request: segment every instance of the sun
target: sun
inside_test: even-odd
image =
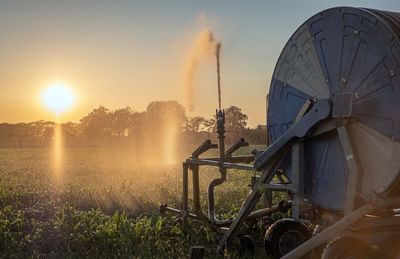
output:
[[[42,95],[42,100],[44,105],[51,110],[57,114],[64,112],[73,105],[75,99],[72,90],[63,82],[55,82],[51,84],[45,89],[45,90]]]

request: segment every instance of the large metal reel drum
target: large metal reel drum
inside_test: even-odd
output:
[[[306,100],[330,99],[336,114],[351,118],[349,130],[361,167],[361,178],[359,184],[359,197],[370,198],[377,193],[387,192],[396,189],[400,168],[400,13],[382,11],[359,8],[341,7],[326,10],[315,15],[305,22],[291,37],[282,51],[274,71],[269,93],[268,125],[270,142],[275,142],[294,122],[296,117]],[[339,138],[336,132],[305,141],[305,192],[309,199],[322,208],[342,211],[344,207],[346,187],[347,166]],[[342,104],[333,101],[338,94],[345,94],[346,98],[337,98],[346,101]],[[289,177],[291,176],[289,158],[283,166]]]

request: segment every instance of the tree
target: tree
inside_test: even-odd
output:
[[[118,109],[113,112],[110,114],[111,124],[111,133],[113,136],[122,137],[127,137],[129,136],[132,129],[132,124],[134,121],[134,117],[133,119],[135,112],[129,107],[125,107],[127,108]]]
[[[239,107],[233,106],[228,107],[230,108],[225,109],[225,127],[227,131],[235,132],[239,132],[246,128],[248,116],[242,112],[242,111]]]
[[[204,121],[204,129],[205,131],[210,133],[216,131],[216,120],[213,118],[209,119]]]
[[[207,120],[203,117],[198,116],[196,117],[190,118],[190,117],[186,119],[184,127],[185,131],[195,133],[197,133],[204,130],[206,121]]]
[[[110,144],[111,130],[111,121],[110,110],[104,107],[105,106],[100,106],[91,112],[80,120],[83,135],[85,136],[88,141],[90,145],[105,145]]]
[[[71,147],[75,146],[79,146],[83,143],[80,143],[80,138],[82,137],[82,133],[81,131],[82,129],[78,123],[68,122],[67,123],[63,123],[61,126],[62,132],[63,143],[65,146],[69,146]],[[51,131],[54,132],[54,129]]]
[[[114,145],[120,147],[131,147],[140,162],[141,154],[145,154],[143,160],[149,159],[153,160],[161,158],[173,153],[182,153],[182,147],[189,153],[206,139],[210,139],[214,142],[217,142],[215,117],[208,119],[200,116],[194,117],[186,117],[184,108],[177,101],[156,101],[149,104],[144,112],[137,112],[129,107],[118,109],[111,111],[103,106],[99,106],[81,119],[78,123],[68,122],[61,125],[63,139],[66,146],[107,146]],[[0,123],[0,147],[45,147],[50,146],[54,137],[55,122],[41,120],[28,123],[18,123],[14,124]],[[225,111],[226,144],[230,144],[242,136],[251,144],[264,144],[266,139],[266,130],[265,125],[259,125],[256,129],[247,128],[247,117],[238,106],[230,106]]]

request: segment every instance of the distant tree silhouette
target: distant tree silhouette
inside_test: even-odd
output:
[[[184,108],[177,101],[156,101],[150,103],[144,112],[137,112],[129,107],[122,108],[112,111],[103,106],[99,106],[81,119],[78,123],[68,122],[61,125],[64,146],[75,147],[85,146],[89,147],[104,146],[128,147],[134,149],[148,158],[161,152],[183,152],[175,147],[174,151],[162,148],[170,137],[178,141],[178,147],[184,147],[187,153],[190,152],[206,139],[216,140],[215,115],[209,119],[202,117],[186,117]],[[12,124],[8,123],[0,123],[0,147],[49,147],[53,141],[55,122],[41,120],[36,122]],[[231,106],[225,109],[226,123],[226,143],[229,144],[242,137],[252,144],[266,144],[266,128],[264,124],[252,129],[247,127],[247,117],[238,106]]]
[[[78,123],[68,122],[61,125],[62,134],[61,135],[63,139],[63,145],[70,147],[74,147],[75,146],[79,147],[84,145],[84,143],[82,143],[82,129],[81,124]],[[52,136],[54,134],[54,130],[52,129],[48,129],[47,135],[51,135]]]
[[[244,130],[246,128],[247,124],[248,116],[242,112],[242,111],[239,107],[235,106],[230,106],[229,108],[225,109],[225,127],[227,131],[234,132],[240,132]]]
[[[82,129],[82,134],[83,138],[87,141],[89,145],[110,145],[111,135],[111,131],[112,119],[110,114],[110,110],[104,107],[105,106],[100,106],[81,119],[80,122]]]

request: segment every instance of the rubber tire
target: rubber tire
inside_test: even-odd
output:
[[[312,234],[308,227],[305,225],[292,219],[283,219],[277,221],[269,227],[269,228],[266,232],[264,242],[267,255],[273,258],[280,258],[298,246],[306,241],[311,238]],[[282,237],[288,234],[288,232],[294,232],[297,236],[297,240],[298,238],[297,244],[289,249],[282,250],[284,249],[281,246]]]
[[[374,258],[374,252],[371,246],[367,243],[359,239],[352,237],[339,237],[328,244],[325,248],[322,254],[321,259],[344,259],[348,258],[355,259],[369,259]]]
[[[379,246],[377,258],[398,259],[400,258],[400,233],[391,236],[382,242],[383,243]]]

